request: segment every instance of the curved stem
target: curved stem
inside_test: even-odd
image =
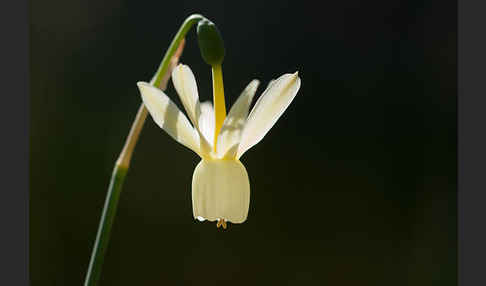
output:
[[[142,103],[135,118],[121,154],[115,164],[104,205],[93,249],[84,284],[86,286],[93,286],[98,284],[106,251],[109,241],[112,227],[125,177],[129,167],[130,159],[147,116],[147,109]],[[175,36],[151,82],[155,86],[165,90],[171,71],[175,66],[182,51],[184,43],[184,38],[190,28],[196,23],[205,17],[199,15],[190,15],[184,22]]]
[[[186,19],[180,28],[170,45],[167,52],[164,57],[154,77],[153,81],[153,85],[159,86],[161,81],[169,66],[169,62],[172,55],[176,50],[179,45],[180,41],[184,38],[190,28],[195,24],[201,20],[206,19],[201,15],[197,14],[193,14]]]

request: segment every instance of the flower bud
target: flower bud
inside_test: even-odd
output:
[[[225,52],[224,44],[220,33],[215,24],[208,20],[205,19],[198,22],[197,30],[198,42],[202,57],[204,61],[208,64],[212,66],[222,64],[224,58]]]

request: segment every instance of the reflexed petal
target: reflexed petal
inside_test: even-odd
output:
[[[202,134],[205,138],[208,143],[212,146],[214,141],[214,134],[215,122],[214,111],[213,106],[211,102],[208,101],[201,104],[201,114],[199,118],[199,129]]]
[[[218,157],[236,157],[236,153],[241,136],[241,132],[247,120],[250,105],[257,89],[259,84],[259,80],[254,80],[248,84],[248,85],[239,97],[232,107],[224,122],[218,137],[217,146],[217,153]]]
[[[266,92],[272,85],[276,80],[275,79],[271,79],[266,88],[262,94]]]
[[[224,219],[233,223],[241,223],[245,221],[248,215],[250,196],[250,188],[248,176],[245,168],[241,162],[236,160],[202,160],[197,166],[194,172],[192,182],[192,190],[193,212],[194,218],[200,219],[206,219],[210,221],[215,221],[219,219]]]
[[[159,89],[145,82],[138,82],[137,85],[141,93],[143,101],[154,121],[173,138],[180,143],[198,153],[200,153],[199,142],[199,136],[186,117],[168,97]]]
[[[294,98],[300,87],[301,82],[297,72],[293,74],[285,74],[270,84],[266,91],[261,96],[256,103],[249,116],[248,115],[248,120],[242,132],[241,138],[236,158],[238,159],[250,148],[259,142],[266,134],[276,122],[286,109]]]
[[[194,75],[191,70],[187,65],[180,64],[172,71],[172,80],[175,88],[185,109],[187,113],[189,118],[196,129],[198,125],[198,119],[201,112],[196,81]]]

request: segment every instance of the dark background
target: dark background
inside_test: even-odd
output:
[[[223,67],[227,105],[231,105],[250,79],[257,78],[262,81],[258,96],[270,80],[284,73],[299,70],[302,86],[295,100],[262,142],[246,153],[242,158],[250,177],[252,193],[248,221],[222,232],[213,224],[193,221],[191,200],[191,176],[199,157],[170,138],[149,117],[141,135],[122,194],[100,285],[408,285],[456,285],[456,217],[456,90],[456,1],[336,1],[323,3],[298,1],[211,2],[165,1],[30,1],[31,30],[30,215],[30,272],[32,285],[82,285],[88,264],[111,172],[141,101],[135,83],[140,80],[148,81],[156,70],[173,36],[187,15],[200,12],[217,24],[225,40],[226,56]],[[191,29],[181,62],[191,66],[197,78],[201,100],[211,99],[211,72],[199,55],[194,29]],[[170,83],[167,94],[178,103],[175,91]]]

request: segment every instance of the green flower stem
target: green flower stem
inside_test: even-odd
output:
[[[111,230],[115,216],[120,195],[123,184],[128,168],[117,165],[115,165],[112,175],[100,222],[88,270],[84,286],[98,285],[97,284],[100,278],[103,263],[110,236]]]
[[[170,59],[172,55],[176,50],[179,44],[182,39],[187,33],[190,28],[195,24],[202,20],[207,19],[201,15],[197,14],[193,14],[186,19],[180,28],[169,47],[167,52],[164,57],[158,69],[154,78],[153,83],[155,86],[159,86],[161,82],[163,77],[169,66]]]
[[[111,230],[116,213],[118,203],[124,180],[128,170],[132,154],[147,116],[147,110],[142,103],[138,111],[122,151],[118,159],[115,164],[104,205],[95,242],[93,249],[84,285],[87,286],[93,286],[98,284],[107,247],[109,242]],[[176,65],[184,44],[184,38],[190,28],[196,23],[205,17],[199,15],[190,15],[184,22],[175,36],[164,57],[151,83],[155,86],[165,89],[168,80],[170,76],[170,70]]]

